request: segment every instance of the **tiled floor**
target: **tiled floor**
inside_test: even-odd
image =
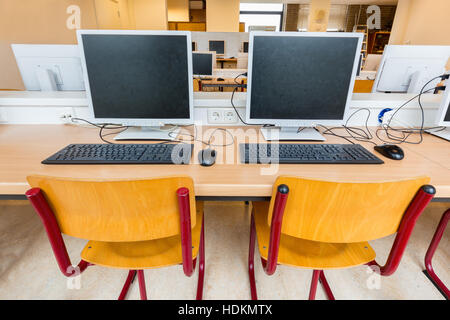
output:
[[[67,289],[67,279],[59,271],[43,228],[37,216],[26,201],[0,201],[0,299],[116,299],[127,276],[127,271],[96,267],[91,267],[81,275],[81,289]],[[444,299],[422,272],[424,255],[442,213],[450,205],[435,203],[425,211],[419,220],[398,270],[394,275],[378,279],[368,272],[368,268],[363,266],[345,270],[329,270],[326,274],[337,299]],[[205,205],[206,266],[204,299],[250,299],[247,271],[247,264],[249,229],[249,217],[248,206],[237,202],[212,202]],[[308,270],[279,266],[273,276],[266,276],[258,262],[255,270],[259,299],[307,299],[312,271]],[[146,271],[148,299],[194,299],[196,290],[197,273],[190,278],[184,277],[181,265],[162,269]],[[448,265],[450,261],[450,230],[447,230],[435,255],[434,268],[444,282],[450,285],[450,269]],[[378,254],[378,261],[384,263],[394,237],[389,237],[371,243]],[[69,237],[65,237],[69,253],[74,263],[79,261],[79,254],[86,241]],[[138,285],[134,282],[127,299],[139,299]],[[317,295],[318,300],[326,298],[320,286]],[[379,289],[369,289],[368,286],[376,286],[379,282]],[[260,261],[257,255],[255,261]]]

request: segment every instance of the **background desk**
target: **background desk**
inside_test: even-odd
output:
[[[226,63],[230,64],[230,68],[236,68],[237,62],[237,58],[218,58],[217,57],[216,62],[220,64],[220,66],[223,70],[224,66],[225,62]]]
[[[424,143],[420,145],[402,145],[405,151],[405,159],[401,161],[390,160],[380,156],[386,163],[382,165],[279,165],[278,171],[272,174],[262,174],[263,168],[267,169],[269,165],[243,164],[239,162],[238,143],[243,142],[246,135],[252,141],[264,141],[257,127],[247,127],[233,128],[236,140],[234,145],[226,147],[214,147],[218,152],[217,163],[211,167],[203,167],[198,164],[197,152],[205,146],[196,141],[191,165],[42,165],[41,161],[67,145],[73,143],[101,143],[98,134],[98,129],[67,125],[0,125],[0,194],[2,198],[20,198],[28,188],[26,176],[30,174],[37,174],[66,177],[106,179],[117,178],[147,178],[171,175],[189,175],[194,179],[196,195],[205,200],[250,200],[267,198],[271,195],[272,185],[278,175],[295,175],[309,178],[326,179],[338,181],[382,181],[424,175],[431,176],[431,182],[437,189],[436,199],[441,200],[450,200],[450,171],[448,161],[450,157],[450,145],[447,141],[428,135],[424,136]],[[198,138],[208,139],[214,127],[198,127]],[[327,135],[327,143],[346,143],[345,140]],[[373,151],[372,144],[362,143],[368,150]],[[217,137],[226,137],[222,131],[216,131]]]

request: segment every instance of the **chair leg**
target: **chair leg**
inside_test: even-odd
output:
[[[202,226],[200,238],[199,257],[199,273],[198,278],[197,293],[196,300],[202,300],[203,298],[204,277],[205,267],[205,254],[204,233],[204,217],[202,221]]]
[[[139,270],[137,271],[139,283],[139,287],[141,298],[141,300],[147,300],[147,296],[145,283],[144,272],[143,270]]]
[[[309,300],[315,300],[315,298],[317,287],[318,282],[320,274],[321,274],[321,270],[313,270],[313,273],[311,283],[309,296]]]
[[[432,259],[437,248],[440,242],[449,220],[450,220],[450,208],[443,215],[439,223],[432,240],[426,253],[425,260],[425,264],[426,270],[423,271],[425,274],[432,282],[436,287],[444,296],[447,300],[450,299],[450,291],[446,286],[436,274],[433,269],[432,263]]]
[[[323,270],[321,270],[320,273],[319,280],[327,296],[328,300],[335,300],[335,298],[328,283]]]
[[[136,275],[136,270],[130,270],[127,277],[126,281],[119,296],[118,300],[124,300],[131,284],[134,280]]]
[[[254,256],[256,237],[256,231],[254,218],[252,213],[251,217],[250,238],[249,246],[248,267],[250,284],[251,294],[251,299],[253,300],[257,300],[257,292],[255,280],[254,267]]]

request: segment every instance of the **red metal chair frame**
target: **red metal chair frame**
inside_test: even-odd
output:
[[[399,264],[417,219],[434,196],[435,192],[435,188],[430,185],[424,185],[417,192],[404,214],[397,232],[397,234],[388,258],[384,266],[380,266],[375,260],[368,263],[369,266],[378,266],[381,276],[388,276],[395,272]],[[287,185],[280,185],[278,188],[273,210],[268,254],[267,261],[261,257],[262,265],[266,274],[272,275],[276,270],[282,222],[284,211],[288,197],[289,189]],[[254,255],[256,236],[256,229],[253,215],[252,213],[251,224],[248,265],[251,293],[252,300],[257,300],[257,292],[254,273]],[[314,270],[311,283],[309,299],[314,300],[318,282],[320,281],[325,292],[329,300],[335,300],[334,296],[327,281],[323,270]]]
[[[26,192],[26,196],[42,220],[60,270],[66,277],[76,276],[85,271],[87,267],[94,265],[82,260],[79,262],[76,268],[73,267],[70,259],[57,221],[53,212],[44,195],[44,192],[39,188],[32,188]],[[183,267],[184,274],[189,277],[193,274],[196,263],[196,259],[192,259],[192,245],[189,196],[189,190],[186,188],[178,188],[177,193],[180,214]],[[141,300],[146,300],[147,298],[144,274],[144,270],[130,270],[124,285],[118,299],[121,300],[125,299],[127,292],[137,273],[138,277]],[[204,220],[203,218],[201,229],[199,253],[199,274],[196,299],[201,301],[203,293],[205,262],[204,235]]]
[[[444,284],[436,274],[433,269],[432,263],[432,259],[437,248],[439,244],[445,230],[450,219],[450,208],[444,212],[433,237],[425,256],[425,266],[427,268],[423,271],[430,280],[444,296],[448,301],[450,298],[450,292],[446,285]]]

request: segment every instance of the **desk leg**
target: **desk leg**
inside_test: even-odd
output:
[[[436,287],[444,296],[448,301],[450,297],[450,291],[446,286],[435,273],[432,266],[432,259],[437,248],[439,244],[447,225],[450,218],[450,209],[448,209],[443,215],[438,225],[437,229],[435,233],[428,249],[426,253],[425,260],[425,264],[426,270],[422,270],[425,274]]]

